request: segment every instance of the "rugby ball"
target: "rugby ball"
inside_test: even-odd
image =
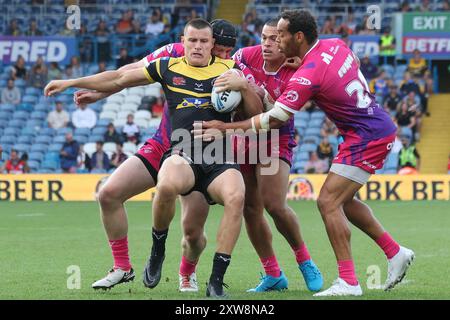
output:
[[[211,101],[214,108],[217,112],[223,113],[227,113],[231,112],[236,109],[242,100],[242,96],[240,91],[236,91],[228,90],[218,93],[216,93],[216,87],[214,86],[211,93]],[[238,74],[242,77],[244,77],[242,71],[236,69],[232,69],[226,72],[234,72]]]

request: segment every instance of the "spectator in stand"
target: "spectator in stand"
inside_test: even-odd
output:
[[[152,13],[151,17],[150,17],[145,29],[145,34],[153,36],[157,36],[161,34],[164,30],[164,24],[162,21],[162,17],[160,9],[154,9]]]
[[[122,16],[121,20],[117,23],[116,28],[116,32],[120,34],[127,34],[131,32],[132,30],[133,15],[133,11],[131,10],[126,10],[122,15]]]
[[[2,89],[1,94],[1,103],[17,105],[20,104],[21,100],[21,93],[19,89],[14,85],[14,81],[13,79],[9,79],[7,83],[7,87]]]
[[[423,112],[428,116],[430,116],[430,114],[428,111],[428,101],[429,97],[433,95],[434,91],[434,84],[430,69],[427,69],[424,74],[423,78],[418,79],[418,82],[421,94],[420,96],[421,100],[422,108]]]
[[[116,143],[116,152],[114,153],[113,154],[111,158],[111,167],[114,168],[118,168],[128,157],[123,151],[123,145],[120,141],[119,143]]]
[[[19,55],[17,60],[11,70],[11,78],[15,80],[19,79],[18,78],[26,80],[28,77],[28,73],[27,69],[25,65],[25,60],[22,55]]]
[[[30,86],[35,87],[33,88],[43,89],[47,83],[48,82],[47,75],[47,69],[43,60],[41,56],[37,59],[37,60],[35,64],[33,66],[31,70],[28,82]]]
[[[328,165],[327,171],[331,164],[331,162],[333,158],[333,149],[330,143],[329,142],[328,136],[325,136],[320,143],[317,148],[317,154],[320,160],[326,160]]]
[[[314,152],[310,152],[309,161],[305,164],[304,171],[309,174],[315,173],[322,174],[328,172],[329,167],[328,166],[327,162],[324,160],[319,159],[317,153],[313,151]]]
[[[18,154],[18,150],[12,149],[11,148],[10,157],[0,169],[0,173],[17,174],[29,173],[31,171],[26,163],[25,159],[21,158],[19,158]]]
[[[74,78],[73,76],[73,72],[71,67],[70,66],[69,64],[68,67],[67,65],[64,71],[63,78],[65,80]]]
[[[414,91],[410,91],[403,99],[404,102],[406,102],[409,110],[416,110],[421,113],[422,110],[420,100],[421,102],[419,95],[418,97]]]
[[[400,10],[398,11],[404,12],[408,12],[412,11],[407,0],[405,1],[403,1],[400,6]]]
[[[107,127],[107,130],[104,135],[104,142],[110,142],[117,143],[122,142],[122,139],[118,132],[116,130],[113,124],[114,123],[109,123]]]
[[[353,34],[355,31],[357,24],[354,19],[354,15],[353,12],[349,12],[348,16],[347,14],[347,18],[346,22],[343,23],[340,28],[339,33]]]
[[[48,70],[48,74],[47,75],[48,81],[57,80],[58,80],[62,79],[63,75],[63,74],[57,62],[50,62],[50,66]]]
[[[125,141],[131,142],[135,144],[137,144],[139,141],[140,134],[140,130],[138,126],[134,123],[134,118],[133,114],[129,114],[127,117],[127,121],[125,125],[123,127],[122,132],[125,139]]]
[[[56,101],[55,108],[55,110],[51,111],[48,115],[47,119],[48,125],[50,128],[57,129],[67,127],[70,120],[69,114],[63,109],[63,103],[60,101]]]
[[[151,107],[151,111],[152,117],[161,118],[163,114],[164,102],[162,97],[158,97],[156,100],[155,105],[154,103]]]
[[[416,48],[413,52],[413,57],[409,59],[408,70],[412,75],[413,76],[418,76],[422,77],[427,69],[427,65],[426,61],[421,55],[420,51]]]
[[[420,4],[416,9],[416,11],[426,12],[430,12],[431,11],[430,2],[429,0],[421,0],[420,3]]]
[[[73,112],[72,115],[72,123],[75,128],[87,128],[91,129],[96,126],[95,125],[97,121],[97,117],[96,113],[85,104],[80,104],[79,106],[78,104],[78,109]]]
[[[403,146],[399,154],[399,174],[417,174],[420,169],[420,155],[417,150],[415,145],[411,141],[408,137],[402,135],[401,140]]]
[[[390,81],[387,76],[385,71],[381,70],[378,76],[370,81],[369,85],[371,93],[375,95],[377,102],[381,104],[383,100],[384,97],[389,93],[389,89]]]
[[[72,70],[72,78],[78,78],[83,76],[83,70],[80,61],[79,57],[75,56],[74,55],[71,59],[71,63],[70,66]]]
[[[384,109],[391,114],[392,117],[395,117],[397,110],[398,105],[402,99],[398,92],[398,88],[396,85],[392,84],[389,88],[389,94],[384,97],[383,103]]]
[[[28,36],[42,36],[42,32],[38,29],[37,25],[37,21],[33,19],[33,20],[30,21],[29,30],[26,31],[25,35]]]
[[[327,17],[322,28],[320,32],[320,34],[335,34],[335,31],[332,24],[332,19],[329,17]]]
[[[110,168],[110,162],[108,156],[103,150],[103,142],[101,141],[97,141],[96,144],[96,150],[97,151],[92,154],[91,163],[91,171],[95,169],[108,171]]]
[[[6,35],[9,36],[20,36],[21,34],[21,32],[18,26],[17,21],[16,19],[12,19],[10,22],[10,24],[6,32]]]
[[[323,137],[327,137],[331,135],[334,136],[338,136],[339,134],[339,132],[337,128],[333,122],[327,118],[325,118],[325,120],[322,126],[321,131],[321,136]]]
[[[411,76],[410,72],[406,71],[404,74],[404,78],[400,84],[400,90],[403,96],[407,95],[409,92],[413,91],[417,94],[420,94],[420,89],[418,85]]]
[[[102,61],[101,60],[98,64],[98,69],[96,73],[101,73],[107,71],[106,66],[106,62]]]
[[[415,112],[408,110],[408,106],[406,102],[402,101],[400,105],[399,109],[396,115],[397,125],[401,127],[407,127],[413,130],[416,124]]]
[[[450,11],[450,4],[448,0],[445,0],[441,2],[441,10],[439,11],[445,11],[443,12]]]
[[[118,69],[123,66],[129,64],[133,62],[133,57],[128,56],[128,50],[125,48],[121,48],[120,51],[120,55],[118,61],[117,59],[116,68]]]
[[[81,144],[79,149],[79,153],[77,159],[77,172],[80,173],[87,173],[91,171],[91,159],[88,154],[84,151],[84,146],[85,145]]]
[[[99,23],[95,32],[95,34],[98,44],[98,59],[101,61],[109,61],[110,59],[110,43],[108,38],[110,34],[105,21],[101,20]]]
[[[144,46],[147,40],[147,36],[146,36],[141,28],[141,25],[139,21],[138,20],[134,20],[132,24],[132,29],[131,33],[133,40],[134,38],[135,44],[136,46],[141,47],[139,46]]]
[[[370,60],[368,55],[365,55],[361,61],[360,69],[363,74],[368,81],[369,81],[374,78],[375,78],[378,73],[378,69],[376,65],[373,64]]]
[[[386,63],[387,64],[394,65],[396,52],[396,44],[395,37],[391,34],[391,30],[390,27],[385,27],[383,33],[380,38],[379,45],[380,45],[379,52],[379,64],[381,65]]]
[[[369,23],[368,16],[365,16],[363,20],[361,25],[358,28],[357,26],[358,31],[357,34],[362,35],[374,35],[376,34],[376,30],[373,26],[369,26],[368,21]]]
[[[66,133],[66,140],[61,149],[60,154],[60,158],[61,168],[64,173],[75,173],[77,168],[77,159],[79,152],[79,145],[77,141],[73,139],[73,136],[71,132]]]

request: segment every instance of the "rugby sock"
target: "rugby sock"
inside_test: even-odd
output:
[[[388,259],[390,259],[394,256],[399,252],[400,248],[399,244],[394,240],[388,232],[385,232],[375,241],[378,245],[384,252]]]
[[[191,261],[189,260],[183,255],[181,260],[179,272],[182,275],[190,275],[195,271],[198,260],[196,261]]]
[[[163,256],[165,253],[165,244],[167,237],[168,233],[168,229],[163,230],[159,231],[153,228],[152,229],[152,236],[153,242],[152,251],[152,255],[154,254],[158,256]]]
[[[352,260],[343,260],[336,263],[338,263],[338,267],[339,277],[349,284],[349,285],[353,285],[353,286],[358,284],[358,281],[355,272],[354,264]]]
[[[267,258],[260,258],[260,260],[264,268],[266,274],[276,278],[280,276],[281,275],[281,271],[276,258],[275,255]]]
[[[117,240],[109,240],[109,244],[111,248],[114,261],[114,269],[118,269],[119,268],[123,270],[124,271],[130,271],[131,267],[128,250],[128,240],[126,235],[125,238]]]
[[[296,258],[297,263],[300,264],[306,261],[311,259],[311,258],[305,243],[304,243],[298,248],[292,248],[294,251]]]
[[[214,282],[217,283],[223,283],[223,281],[224,275],[230,263],[231,259],[231,255],[216,252],[214,256],[213,263],[212,272],[210,278],[210,283]]]

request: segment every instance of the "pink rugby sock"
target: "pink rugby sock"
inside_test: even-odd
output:
[[[390,259],[394,256],[399,252],[400,248],[399,244],[394,240],[388,232],[385,232],[375,241],[378,245],[384,252],[388,259]]]
[[[345,281],[350,285],[357,285],[358,281],[355,272],[354,264],[352,260],[345,260],[343,261],[338,261],[338,267],[339,277]]]
[[[292,248],[295,254],[297,263],[300,264],[306,261],[311,259],[311,258],[305,243],[304,243],[298,248]]]
[[[182,256],[179,272],[182,275],[191,275],[194,271],[195,273],[196,266],[198,261],[190,261],[184,256]]]
[[[281,275],[281,271],[276,258],[275,256],[270,256],[272,257],[264,258],[260,258],[260,260],[264,268],[266,274],[271,276],[274,277],[278,277]]]
[[[127,235],[125,238],[117,240],[109,240],[109,242],[114,260],[114,269],[120,268],[121,269],[125,271],[129,271],[131,268],[130,260],[129,259],[128,246],[128,242]]]

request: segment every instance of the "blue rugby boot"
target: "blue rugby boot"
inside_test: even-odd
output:
[[[247,290],[247,292],[259,292],[276,291],[280,291],[288,289],[288,280],[284,273],[280,270],[280,275],[279,277],[275,277],[268,275],[263,275],[261,274],[260,282],[257,287]]]
[[[323,284],[323,278],[320,271],[313,261],[310,259],[298,265],[299,269],[300,270],[302,274],[308,289],[311,291],[316,292],[320,290],[322,288]]]

